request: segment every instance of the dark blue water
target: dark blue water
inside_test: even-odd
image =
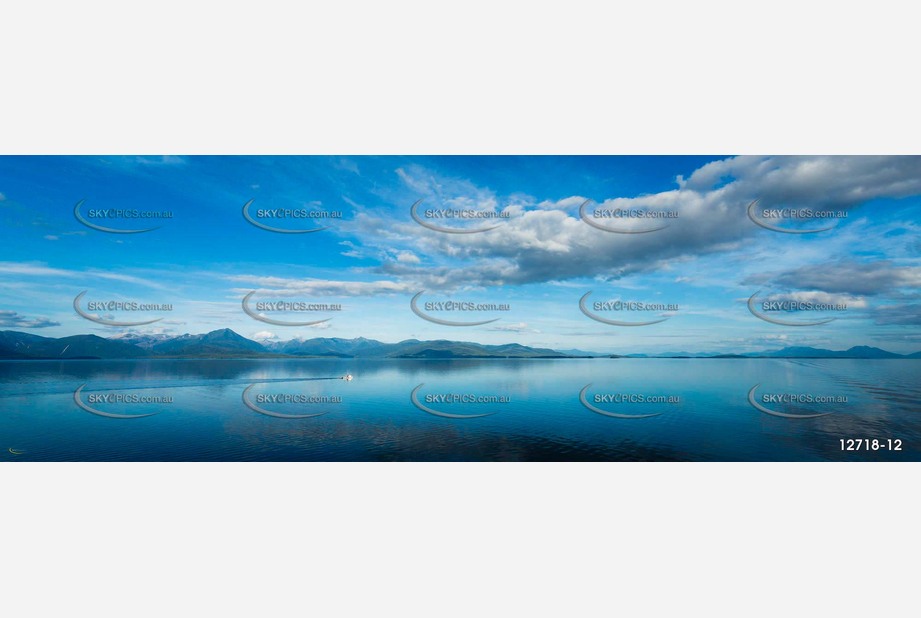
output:
[[[250,460],[289,461],[470,460],[499,461],[812,461],[921,461],[921,360],[642,359],[490,360],[308,360],[0,361],[0,461],[56,460],[227,461]],[[877,439],[877,449],[842,450],[841,439]],[[775,416],[751,405],[748,393],[758,384],[753,396],[765,409],[794,417]],[[242,398],[246,389],[248,400],[266,413],[254,411]],[[276,415],[313,415],[307,418],[280,418]],[[783,394],[795,396],[784,400],[771,397]],[[350,372],[352,381],[338,379]]]

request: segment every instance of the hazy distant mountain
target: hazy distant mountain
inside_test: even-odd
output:
[[[94,335],[79,335],[55,339],[14,331],[0,331],[0,359],[65,359],[88,358],[108,359],[154,357],[180,358],[185,357],[208,358],[283,356],[310,357],[438,359],[487,358],[566,358],[582,356],[595,356],[613,358],[758,358],[854,358],[858,359],[921,358],[921,352],[908,355],[900,355],[874,347],[856,346],[844,351],[836,351],[807,347],[794,347],[748,354],[682,353],[649,355],[638,353],[624,355],[591,353],[578,350],[561,351],[545,348],[534,348],[518,344],[487,345],[446,340],[423,341],[412,339],[394,343],[386,343],[370,339],[319,338],[261,343],[246,338],[229,329],[222,329],[203,334],[181,336],[124,334],[105,339]]]
[[[767,351],[755,354],[748,354],[747,357],[794,358],[855,358],[872,359],[895,358],[907,358],[905,356],[886,351],[879,348],[864,346],[856,346],[844,351],[836,351],[806,347],[789,347],[776,351]]]
[[[387,356],[398,358],[566,358],[566,355],[551,349],[532,348],[518,344],[486,345],[468,342],[456,342],[444,340],[435,341],[402,342]]]
[[[611,356],[608,354],[604,353],[587,351],[579,349],[561,349],[556,351],[569,356],[582,357],[600,357]]]
[[[638,353],[621,356],[609,355],[613,357],[640,358],[846,358],[869,359],[906,358],[921,358],[921,352],[908,355],[901,355],[877,348],[866,346],[856,346],[844,351],[838,351],[802,346],[785,347],[780,350],[769,350],[752,353],[694,353],[682,352],[659,354],[644,354]]]
[[[844,352],[844,356],[850,358],[904,358],[904,355],[896,354],[879,348],[868,346],[854,346]]]
[[[729,356],[727,355],[718,355],[714,353],[693,353],[681,351],[673,353],[649,354],[638,353],[628,354],[619,357],[634,358],[707,358],[719,356]]]
[[[296,340],[272,344],[269,349],[276,352],[299,356],[326,356],[348,358],[480,358],[503,357],[525,358],[546,357],[567,357],[563,353],[548,349],[531,348],[517,344],[485,345],[469,342],[458,342],[445,340],[423,341],[412,339],[390,344],[364,338],[352,339],[326,338],[316,338],[302,341]]]
[[[386,343],[364,338],[349,339],[335,338],[318,338],[261,344],[243,337],[228,329],[201,335],[186,335],[152,345],[150,353],[157,356],[258,355],[266,354],[317,357],[360,358],[484,358],[501,357],[524,358],[549,357],[566,357],[566,355],[553,350],[533,348],[516,344],[494,345],[484,345],[468,342],[407,340],[397,343]]]

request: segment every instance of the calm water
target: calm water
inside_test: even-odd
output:
[[[419,460],[601,460],[904,461],[921,459],[921,360],[590,359],[582,360],[472,360],[466,361],[318,360],[0,361],[0,461],[57,460],[294,460],[298,461]],[[901,440],[902,451],[842,451],[840,439]],[[755,402],[779,414],[830,414],[816,418],[781,418],[754,408],[748,394],[756,384]],[[79,406],[73,393],[82,385],[78,401],[103,415],[153,415],[127,419],[98,415]],[[590,409],[579,400],[581,390],[587,403],[603,412],[647,418],[614,418]],[[487,401],[438,401],[439,396],[464,399],[483,396]],[[307,418],[280,418],[271,414],[294,415],[321,414]],[[256,412],[243,402],[244,389],[249,402],[269,414]],[[417,401],[435,413],[422,410],[410,400],[415,388]],[[795,399],[771,399],[778,394],[794,394]],[[113,401],[116,396],[141,401]],[[639,396],[663,401],[636,401]],[[354,380],[336,379],[348,373]]]

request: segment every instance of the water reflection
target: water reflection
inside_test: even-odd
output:
[[[2,456],[8,460],[437,460],[646,461],[921,460],[920,361],[795,360],[779,359],[505,359],[461,360],[250,359],[244,360],[36,361],[0,362],[0,443],[25,454]],[[847,397],[847,404],[834,407],[834,413],[819,418],[791,419],[770,416],[752,407],[746,396],[754,384],[762,384],[758,393],[818,393]],[[258,414],[244,404],[241,395],[250,384],[260,384],[251,392],[296,397],[336,397],[339,401],[321,416],[289,419]],[[157,411],[154,416],[123,421],[89,414],[74,404],[73,392],[83,384],[83,396],[110,394],[169,395],[170,405],[96,402],[94,408],[115,414]],[[469,416],[488,407],[462,398],[502,395],[508,399],[492,416],[455,419],[430,415],[411,404],[410,392],[424,382],[424,393],[452,398],[433,406],[442,411]],[[841,452],[841,438],[902,439],[902,452]],[[603,409],[644,419],[623,419],[594,413],[580,402],[579,394],[589,382]],[[273,410],[297,415],[321,409],[297,402],[268,406]],[[674,404],[644,401],[631,395],[675,397]],[[810,412],[812,404],[779,404],[778,409]],[[348,373],[354,374],[354,381],[337,379]]]

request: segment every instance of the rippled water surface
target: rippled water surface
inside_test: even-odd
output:
[[[900,461],[921,459],[921,360],[613,359],[420,361],[414,360],[320,360],[2,361],[0,369],[0,461],[57,460],[293,460],[298,461],[419,460],[607,460]],[[841,439],[878,439],[879,450],[842,451]],[[900,441],[901,451],[889,450],[890,441]]]

